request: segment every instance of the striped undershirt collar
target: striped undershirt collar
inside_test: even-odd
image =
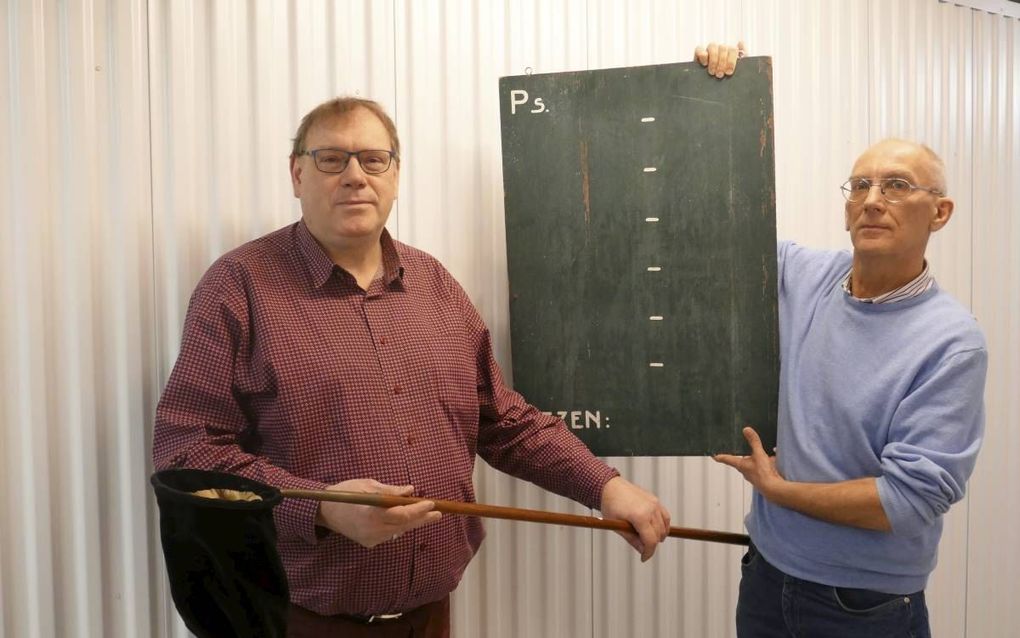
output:
[[[906,284],[889,292],[870,298],[855,298],[858,302],[877,304],[892,303],[908,299],[918,296],[930,289],[936,283],[926,260],[922,273]],[[841,286],[846,294],[853,297],[851,289],[851,281],[852,267],[842,279]]]

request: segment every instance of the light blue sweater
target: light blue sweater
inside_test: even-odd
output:
[[[937,286],[914,298],[890,304],[868,304],[852,299],[838,285],[852,263],[850,253],[809,250],[791,243],[779,243],[779,312],[781,363],[777,450],[778,469],[789,480],[803,482],[834,482],[870,476],[876,477],[881,502],[894,530],[889,534],[827,523],[772,504],[755,492],[746,526],[757,548],[768,561],[790,575],[828,585],[871,589],[889,593],[908,593],[923,589],[935,565],[944,512],[964,496],[965,484],[973,469],[982,438],[984,418],[983,399],[987,354],[982,334],[971,314]]]

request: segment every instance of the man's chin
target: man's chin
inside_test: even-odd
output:
[[[882,252],[887,251],[892,248],[892,243],[888,234],[864,231],[855,234],[851,237],[851,241],[856,251],[877,251]]]
[[[384,228],[383,226],[367,226],[345,227],[337,230],[337,236],[344,242],[353,245],[363,244],[367,242],[378,242]]]
[[[380,235],[385,223],[380,224],[379,219],[375,216],[364,215],[335,221],[341,222],[334,225],[334,232],[339,236],[352,239],[371,237]]]

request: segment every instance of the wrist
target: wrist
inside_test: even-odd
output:
[[[789,499],[789,483],[779,475],[763,483],[759,489],[763,497],[775,504],[786,507]]]
[[[620,482],[615,479],[622,479],[619,472],[614,468],[610,468],[609,475],[602,480],[602,487],[599,487],[595,495],[595,503],[589,503],[579,499],[578,500],[581,504],[591,507],[595,504],[595,508],[601,511],[606,502],[606,495],[607,491],[612,492],[615,487]],[[612,487],[609,486],[612,482]]]

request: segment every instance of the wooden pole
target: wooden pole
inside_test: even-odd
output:
[[[630,523],[619,519],[603,519],[595,517],[528,509],[406,496],[396,496],[371,493],[289,489],[280,489],[283,497],[366,505],[376,507],[390,507],[413,504],[423,501],[434,502],[436,511],[454,514],[601,529],[624,531],[635,531]],[[692,528],[670,527],[669,537],[742,545],[749,545],[749,537],[743,534]]]

